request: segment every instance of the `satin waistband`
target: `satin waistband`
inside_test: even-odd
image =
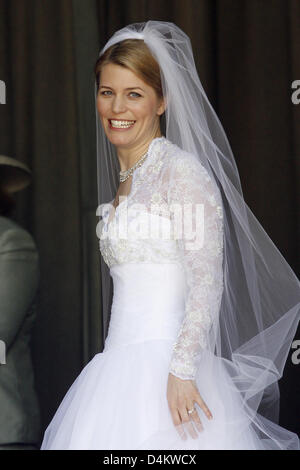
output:
[[[184,314],[186,285],[183,270],[179,264],[173,263],[158,264],[154,263],[125,263],[112,266],[110,270],[114,288],[112,306],[108,333],[105,343],[105,350],[117,346],[153,339],[176,339]]]

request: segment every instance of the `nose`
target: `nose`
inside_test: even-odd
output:
[[[125,111],[126,107],[125,106],[124,100],[123,100],[122,96],[118,96],[116,94],[112,101],[112,111],[116,114]]]

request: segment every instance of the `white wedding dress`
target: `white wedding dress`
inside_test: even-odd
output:
[[[108,334],[103,352],[96,354],[84,368],[68,391],[45,432],[41,449],[133,449],[282,449],[299,447],[299,440],[296,435],[257,414],[253,416],[248,412],[224,365],[224,361],[211,352],[212,333],[216,327],[223,288],[222,265],[223,253],[222,206],[220,192],[202,165],[191,155],[161,136],[151,142],[146,160],[133,174],[130,194],[118,206],[112,219],[110,214],[111,204],[104,212],[100,235],[100,250],[113,278],[114,293]],[[178,377],[194,379],[200,394],[213,414],[213,420],[208,420],[198,405],[195,405],[204,428],[194,440],[186,429],[187,440],[182,439],[173,423],[167,400],[167,384],[169,371]],[[204,204],[205,216],[203,248],[196,248],[201,245],[201,229],[197,229],[200,239],[193,242],[193,249],[174,237],[169,207],[177,202],[193,202]],[[155,212],[155,205],[159,205],[161,212]]]

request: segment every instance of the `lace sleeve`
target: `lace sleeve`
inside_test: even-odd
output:
[[[202,164],[191,155],[192,158],[179,158],[173,163],[170,176],[168,194],[168,202],[170,207],[182,207],[182,212],[191,214],[188,218],[192,222],[190,235],[188,231],[184,216],[182,224],[182,236],[178,238],[178,244],[185,273],[187,289],[184,318],[176,342],[174,343],[169,371],[174,375],[183,379],[194,379],[197,367],[196,362],[197,358],[201,357],[201,351],[207,346],[208,334],[213,323],[217,319],[223,290],[223,270],[222,266],[223,254],[223,213],[221,196],[216,184]],[[187,206],[191,207],[191,212],[186,211]],[[174,215],[174,209],[170,209]]]

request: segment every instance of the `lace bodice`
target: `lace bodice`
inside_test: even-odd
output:
[[[201,351],[208,346],[209,334],[213,322],[217,321],[223,288],[223,215],[221,195],[217,186],[197,157],[184,151],[164,137],[159,137],[151,142],[146,160],[133,174],[130,194],[125,198],[120,197],[120,203],[114,212],[113,200],[101,206],[102,220],[97,228],[101,253],[106,264],[111,268],[114,264],[143,262],[164,263],[178,263],[184,269],[187,287],[184,318],[177,338],[173,346],[172,358],[169,371],[182,379],[194,379],[197,367],[197,359],[201,357]],[[191,222],[191,231],[187,230]],[[112,221],[107,220],[113,215]]]

